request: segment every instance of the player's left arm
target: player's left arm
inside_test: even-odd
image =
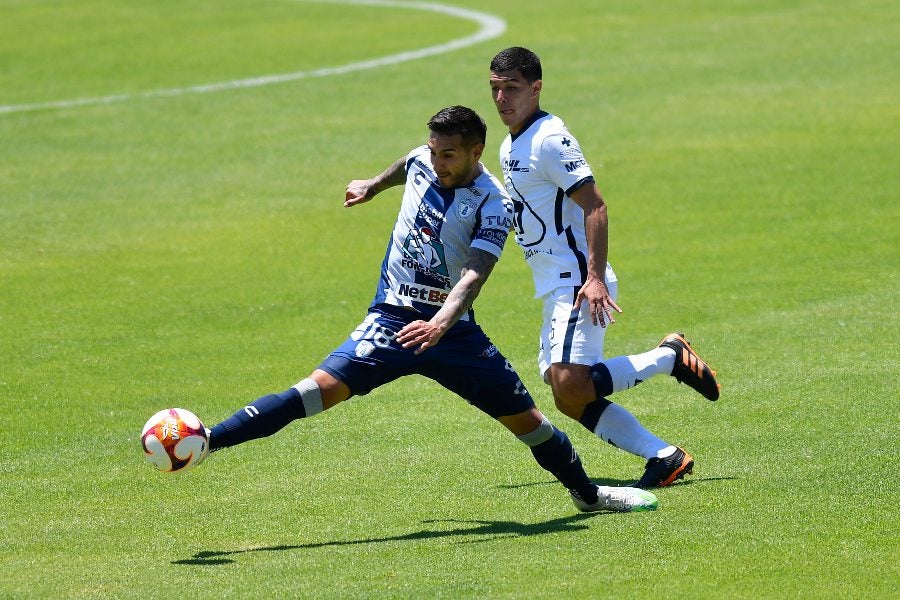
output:
[[[344,206],[349,207],[369,201],[376,195],[388,188],[406,183],[406,157],[401,157],[379,175],[368,180],[352,180],[346,187]]]
[[[612,311],[622,312],[610,295],[605,280],[605,274],[608,257],[608,224],[607,207],[594,180],[589,180],[570,193],[570,198],[583,209],[588,253],[587,279],[578,292],[574,306],[577,311],[586,300],[590,306],[593,325],[606,326],[607,321],[611,324],[615,322]]]
[[[452,289],[442,307],[429,321],[419,320],[407,324],[398,334],[396,340],[405,348],[419,346],[414,353],[419,354],[428,348],[437,344],[445,333],[470,309],[499,258],[492,253],[476,248],[470,248],[465,264],[461,271],[461,278]]]

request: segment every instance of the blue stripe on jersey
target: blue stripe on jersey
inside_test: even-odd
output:
[[[418,163],[421,167],[424,173],[428,174],[428,167],[423,162],[419,161],[417,157],[413,156],[413,157],[407,159],[406,164],[406,172],[409,173],[410,169],[413,164]]]
[[[490,197],[490,192],[488,194],[481,203],[480,203],[476,212],[476,218],[473,231],[477,232],[480,230],[482,222],[482,210],[485,204]]]
[[[573,233],[571,226],[567,226],[565,230],[566,237],[568,245],[572,251],[577,261],[581,278],[580,280],[582,285],[587,281],[587,261],[585,255],[578,249],[577,242]]]
[[[579,268],[581,285],[585,284],[587,277],[587,261],[584,253],[579,250],[577,241],[572,231],[571,225],[566,226],[564,223],[563,214],[564,203],[566,199],[566,195],[562,189],[557,189],[555,208],[555,223],[558,236],[565,233],[567,244],[575,257]],[[586,182],[587,179],[581,180]]]
[[[415,222],[417,226],[430,226],[438,237],[446,215],[453,203],[455,196],[455,190],[443,188],[433,181],[422,197],[422,202],[419,207]]]
[[[447,190],[432,182],[424,193],[414,221],[415,226],[418,231],[436,239],[440,240],[442,227],[446,221],[446,215],[453,203],[455,196],[455,190]],[[435,271],[440,277],[417,271],[415,275],[415,281],[435,287],[448,288],[449,272],[441,249],[441,264],[436,266]],[[439,245],[443,249],[443,244]]]
[[[371,305],[381,304],[386,300],[386,291],[391,286],[388,277],[388,265],[393,243],[393,234],[391,234],[385,253],[381,268],[381,274],[378,286],[377,287],[375,296],[372,301]]]
[[[570,363],[572,344],[580,311],[580,310],[573,308],[570,313],[564,338],[562,355],[561,360],[562,363]],[[579,288],[573,288],[573,307]]]
[[[561,235],[564,231],[563,216],[563,211],[565,196],[563,190],[558,188],[556,196],[554,212],[556,231],[557,235]]]
[[[508,226],[503,228],[501,223],[494,224],[494,228],[488,228],[482,229],[483,213],[483,209],[491,197],[489,192],[479,206],[476,212],[476,219],[474,229],[476,234],[472,241],[479,240],[486,241],[500,248],[503,248],[509,233]]]

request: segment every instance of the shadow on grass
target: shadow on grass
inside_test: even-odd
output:
[[[539,486],[558,486],[559,482],[553,479],[549,479],[545,481],[515,484],[503,484],[495,486],[499,489],[516,489]],[[592,482],[598,485],[613,486],[628,486],[633,484],[635,480],[621,480],[606,478],[591,478]]]
[[[722,476],[720,477],[693,477],[684,479],[672,484],[672,487],[690,486],[719,481],[730,481],[739,480],[739,477],[729,476]],[[659,491],[659,489],[653,489],[654,494]]]
[[[452,519],[423,521],[423,525],[436,524],[450,524],[450,529],[426,528],[410,533],[392,536],[367,538],[352,540],[340,540],[291,545],[283,545],[219,551],[202,551],[187,559],[174,560],[171,564],[184,565],[221,565],[235,562],[232,556],[258,552],[278,552],[391,542],[478,536],[478,539],[470,540],[460,539],[458,543],[479,543],[498,538],[527,537],[567,531],[580,531],[589,528],[580,522],[601,515],[608,515],[617,513],[591,513],[573,515],[540,523],[526,524],[513,521],[473,520],[460,520]]]
[[[736,480],[739,478],[730,476],[716,477],[697,477],[691,476],[691,477],[680,480],[673,484],[672,487],[690,486],[710,482]],[[554,486],[559,484],[556,480],[546,480],[546,481],[515,484],[506,484],[495,486],[499,489],[517,489],[538,486]],[[598,485],[611,486],[634,486],[635,480],[626,480],[607,478],[591,478],[592,482]],[[652,492],[657,493],[664,488],[651,489]]]

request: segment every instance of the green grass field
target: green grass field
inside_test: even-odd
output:
[[[473,21],[407,7],[283,1],[0,0],[0,450],[0,598],[163,598],[182,593],[206,597],[287,598],[896,598],[900,584],[898,292],[900,250],[900,5],[886,0],[694,0],[683,2],[451,2],[504,19],[508,29],[498,38],[430,57],[344,74],[196,94],[189,87],[340,66],[450,42],[478,31]],[[610,208],[612,263],[619,275],[621,315],[606,341],[611,355],[644,351],[670,331],[682,329],[721,374],[722,400],[711,404],[669,378],[657,378],[615,397],[655,432],[695,454],[697,470],[686,482],[660,491],[657,513],[577,515],[565,493],[506,431],[427,379],[406,379],[262,440],[216,454],[195,471],[177,477],[157,473],[143,460],[137,439],[144,421],[159,408],[183,405],[211,425],[258,396],[284,390],[306,374],[364,318],[399,201],[397,189],[353,210],[341,207],[347,181],[374,175],[426,137],[426,120],[441,107],[459,103],[476,108],[490,125],[485,162],[495,173],[503,129],[489,99],[488,61],[509,45],[528,45],[544,59],[543,107],[564,117],[589,157]],[[478,303],[480,323],[518,369],[543,410],[571,436],[593,478],[614,485],[635,480],[643,462],[602,443],[557,411],[535,367],[539,309],[521,253],[512,241]]]

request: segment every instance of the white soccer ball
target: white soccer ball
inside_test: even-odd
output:
[[[159,411],[149,419],[142,430],[141,443],[146,459],[161,472],[179,472],[189,470],[201,462],[209,452],[209,436],[203,424],[197,416],[188,410],[179,408],[172,408]]]

